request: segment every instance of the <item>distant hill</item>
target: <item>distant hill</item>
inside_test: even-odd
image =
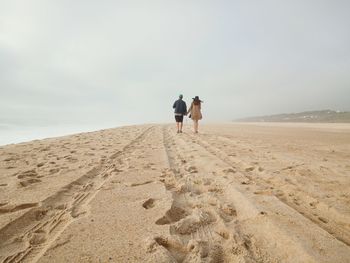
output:
[[[350,123],[350,112],[344,112],[329,110],[322,110],[320,111],[308,111],[299,113],[279,114],[276,115],[262,116],[245,118],[236,120],[242,122],[300,122],[323,123]]]

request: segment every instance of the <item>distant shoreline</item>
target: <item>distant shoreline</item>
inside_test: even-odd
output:
[[[319,111],[308,111],[296,113],[289,113],[270,115],[242,118],[234,121],[238,122],[278,122],[285,123],[283,122],[292,123],[350,123],[350,112],[345,112],[330,110],[321,110]]]

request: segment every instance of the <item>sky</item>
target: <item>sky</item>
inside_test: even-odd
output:
[[[250,116],[323,109],[350,110],[350,1],[342,0],[244,0],[236,1],[176,0],[142,1],[128,0],[122,1],[14,0],[8,1],[0,0],[0,128],[9,126],[52,127],[74,126],[79,127],[102,127],[141,123],[160,123],[173,121],[172,104],[181,93],[188,105],[196,94],[203,100],[203,121],[227,121]]]

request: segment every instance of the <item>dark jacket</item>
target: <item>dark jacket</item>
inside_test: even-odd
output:
[[[178,100],[174,102],[173,107],[175,110],[174,112],[178,114],[181,114],[186,115],[187,111],[187,107],[185,102],[181,99],[178,99]]]

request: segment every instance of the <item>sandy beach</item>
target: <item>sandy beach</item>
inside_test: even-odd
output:
[[[190,124],[186,126],[183,134],[176,134],[174,125],[149,125],[131,126],[28,142],[0,147],[0,262],[244,262],[350,262],[350,124],[260,124],[233,123],[200,126],[200,134],[193,134]]]

